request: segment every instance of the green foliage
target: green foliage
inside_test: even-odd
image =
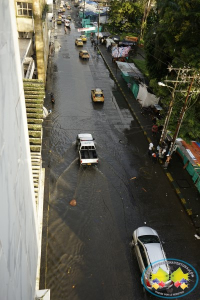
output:
[[[142,6],[140,2],[121,1],[113,0],[110,4],[109,21],[113,28],[115,28],[115,31],[121,32],[126,31],[131,31],[139,27],[142,15]]]
[[[169,80],[175,80],[177,74],[169,74],[167,67],[171,66],[181,68],[185,66],[189,66],[195,69],[199,70],[200,66],[200,10],[200,0],[194,0],[187,1],[183,0],[157,0],[157,11],[152,12],[152,16],[148,24],[148,30],[145,36],[145,49],[147,61],[147,66],[151,79],[150,83],[157,95],[162,95],[163,99],[162,101],[165,107],[169,106],[170,96],[170,91],[165,87],[156,87],[156,82],[165,80],[167,75]],[[187,141],[192,140],[199,139],[200,135],[200,102],[197,94],[194,94],[190,101],[183,120],[179,135],[181,137]],[[175,131],[180,114],[182,108],[186,97],[186,93],[175,93],[175,100],[168,130]],[[189,82],[185,85],[181,83],[177,88],[177,90],[187,90]]]

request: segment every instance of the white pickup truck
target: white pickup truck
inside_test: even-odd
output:
[[[76,143],[78,148],[80,163],[80,165],[84,166],[97,165],[98,163],[98,159],[96,149],[94,142],[94,140],[91,134],[87,134],[86,133],[82,134],[78,134],[76,139]]]

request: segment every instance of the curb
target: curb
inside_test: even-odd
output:
[[[193,224],[197,231],[200,228],[196,226],[196,225],[192,218],[192,208],[190,208],[186,200],[181,193],[181,192],[177,184],[173,178],[171,174],[163,169],[168,179],[172,185],[176,194],[178,197],[183,207],[187,214],[191,219]],[[144,129],[138,118],[130,104],[124,92],[117,79],[114,75],[111,69],[101,51],[98,46],[98,49],[100,52],[104,62],[106,65],[111,75],[120,91],[128,105],[128,106],[134,117],[143,131],[143,132],[146,137],[148,142],[149,142],[150,144],[151,140],[147,135],[147,133]]]

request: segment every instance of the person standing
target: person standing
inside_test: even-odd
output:
[[[152,156],[153,147],[153,143],[151,142],[150,142],[148,151],[148,155],[151,156]]]
[[[157,163],[157,154],[154,152],[153,151],[152,156],[153,163]]]
[[[152,127],[152,135],[156,137],[158,131],[158,127],[157,124],[154,124]]]

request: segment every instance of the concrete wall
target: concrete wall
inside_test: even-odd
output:
[[[0,9],[0,99],[1,106],[0,113],[0,299],[13,300],[29,300],[34,299],[36,274],[38,251],[38,242],[36,224],[36,215],[30,157],[29,143],[22,78],[20,60],[14,2],[13,0],[1,0]]]

